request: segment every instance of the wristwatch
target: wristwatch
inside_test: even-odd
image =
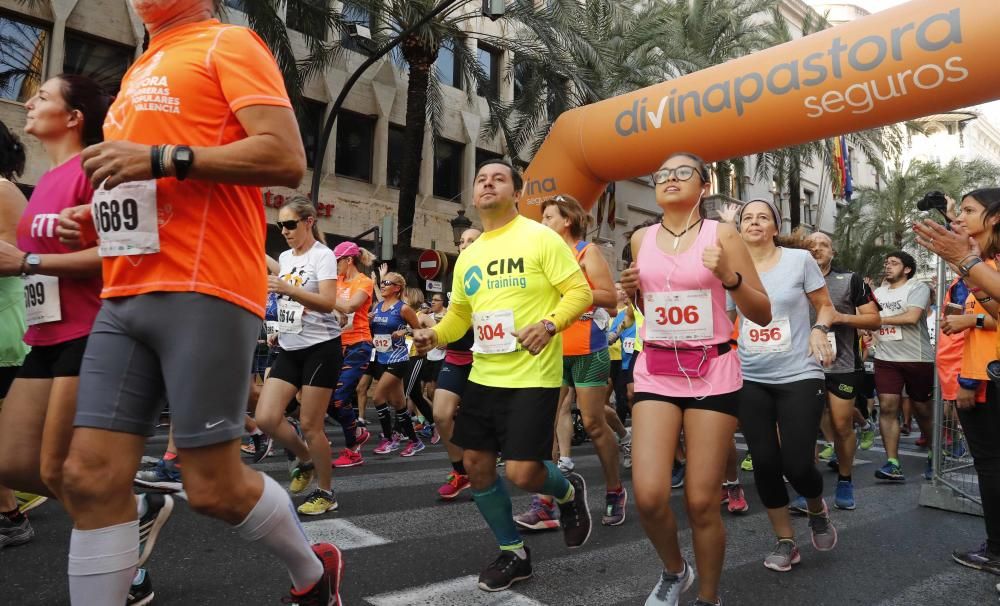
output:
[[[960,272],[959,273],[964,277],[968,276],[971,269],[977,264],[982,262],[981,258],[977,256],[970,256],[964,259],[959,268]]]
[[[985,329],[985,314],[976,314],[976,329]]]
[[[558,331],[556,325],[551,321],[547,319],[543,319],[541,322],[546,331],[551,336],[555,336]]]
[[[31,253],[26,253],[22,261],[22,273],[25,275],[30,275],[36,273],[41,263],[41,257],[39,254]]]
[[[827,334],[831,331],[830,327],[822,324],[817,323],[810,328],[815,329],[817,329],[822,331],[823,333]]]
[[[192,149],[187,146],[177,146],[173,148],[172,159],[176,179],[181,182],[186,178],[194,161],[194,155]]]

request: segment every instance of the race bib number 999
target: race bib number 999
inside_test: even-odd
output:
[[[24,277],[25,318],[27,325],[32,326],[37,324],[60,321],[61,317],[59,278],[54,276],[33,275]]]

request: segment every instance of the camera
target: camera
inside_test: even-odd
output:
[[[933,191],[926,194],[922,199],[917,202],[917,208],[921,211],[927,211],[936,210],[944,214],[947,208],[947,199],[945,193],[938,191]]]

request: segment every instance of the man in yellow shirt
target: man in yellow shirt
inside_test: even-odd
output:
[[[504,483],[496,474],[495,461],[499,453],[506,461],[506,476],[513,484],[526,491],[555,495],[559,504],[565,541],[570,548],[581,547],[589,537],[591,526],[584,479],[574,472],[565,477],[550,460],[554,424],[562,375],[562,343],[559,334],[592,304],[592,293],[571,251],[554,231],[518,214],[516,204],[522,188],[521,175],[507,162],[496,160],[481,164],[475,177],[474,200],[485,231],[459,258],[455,266],[451,305],[445,318],[433,328],[415,331],[414,340],[420,352],[460,339],[472,325],[475,339],[473,366],[454,427],[453,443],[464,448],[464,465],[469,474],[474,500],[499,543],[501,555],[480,574],[479,587],[486,591],[500,591],[532,575],[530,554],[514,524],[509,494]]]

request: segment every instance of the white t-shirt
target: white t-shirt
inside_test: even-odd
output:
[[[310,310],[286,296],[278,296],[279,316],[279,332],[278,343],[281,348],[287,350],[299,350],[328,341],[340,336],[342,330],[335,313],[323,313]],[[317,241],[305,254],[296,256],[292,249],[284,251],[279,258],[279,278],[311,293],[319,293],[319,282],[327,280],[337,281],[337,261],[332,249]]]

